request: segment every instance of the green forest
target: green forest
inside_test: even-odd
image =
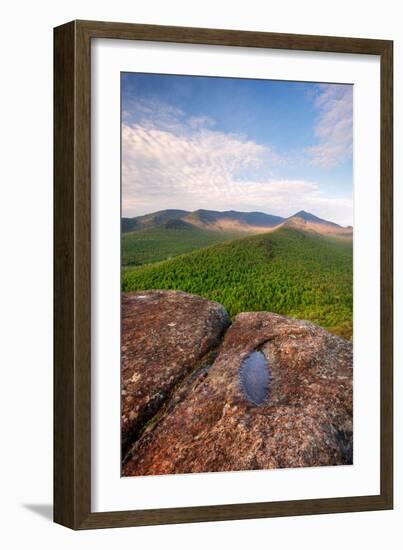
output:
[[[166,259],[187,253],[194,250],[228,240],[236,238],[236,234],[228,232],[208,231],[185,224],[177,224],[179,225],[168,228],[164,226],[144,229],[122,234],[122,262],[123,266],[134,266],[157,262]]]
[[[352,338],[353,279],[352,274],[352,243],[283,227],[273,232],[235,239],[210,246],[212,243],[201,244],[206,236],[195,235],[185,244],[183,237],[174,239],[176,245],[168,241],[175,236],[162,229],[149,230],[148,234],[140,231],[125,235],[122,242],[123,265],[122,288],[123,292],[152,289],[176,289],[200,295],[223,304],[232,317],[240,312],[265,310],[312,321],[334,333],[347,338]],[[163,261],[157,260],[178,254],[182,254]],[[138,265],[153,261],[147,265]],[[228,239],[230,235],[222,237]]]

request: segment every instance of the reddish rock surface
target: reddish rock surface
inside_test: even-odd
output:
[[[150,418],[154,416],[176,386],[203,357],[216,347],[229,323],[228,315],[221,305],[204,299],[197,296],[175,291],[150,291],[122,294],[122,373],[121,377],[122,403],[122,448],[124,453]]]
[[[352,464],[352,344],[311,323],[287,318],[267,312],[240,313],[227,331],[214,364],[197,369],[181,383],[164,407],[144,431],[124,460],[123,476],[242,470]],[[241,362],[257,349],[265,355],[270,373],[266,400],[258,407],[248,399],[240,375]]]

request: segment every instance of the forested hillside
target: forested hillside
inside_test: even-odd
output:
[[[140,230],[122,234],[122,266],[137,266],[160,261],[190,252],[194,250],[239,237],[239,235],[230,232],[208,231],[192,226],[180,220],[172,220],[165,223],[163,226]]]
[[[122,291],[154,289],[177,289],[200,295],[223,304],[232,317],[241,311],[254,311],[265,310],[312,321],[339,335],[350,338],[352,333],[352,243],[332,240],[322,236],[309,234],[295,229],[283,227],[272,232],[234,240],[210,246],[167,260],[149,265],[123,269]]]

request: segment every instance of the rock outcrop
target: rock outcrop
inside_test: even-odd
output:
[[[126,476],[337,465],[352,464],[352,344],[309,322],[286,318],[269,312],[241,313],[234,319],[214,357],[200,362],[201,358],[216,345],[228,322],[225,314],[219,305],[181,293],[159,292],[127,295],[124,300],[123,345],[123,430],[126,435],[135,422],[139,436],[125,455],[122,474]],[[258,350],[269,373],[265,377],[253,369],[244,380],[241,370],[252,353]],[[150,404],[156,415],[139,431],[143,410]],[[266,384],[259,392],[258,383]]]
[[[206,300],[200,297],[176,291],[131,292],[122,296],[122,367],[121,380],[122,402],[122,449],[123,455],[150,419],[155,415],[181,380],[206,356],[216,347],[229,323],[229,319],[225,310],[220,304]]]

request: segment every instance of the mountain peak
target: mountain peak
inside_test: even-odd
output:
[[[305,222],[314,224],[319,225],[331,226],[335,228],[342,228],[338,224],[329,221],[318,217],[306,211],[302,210],[287,219],[291,220],[302,220]]]
[[[194,227],[210,231],[244,233],[260,233],[274,230],[275,228],[284,226],[305,231],[320,233],[352,233],[352,228],[344,228],[332,222],[320,218],[309,212],[302,210],[287,218],[256,211],[250,212],[243,212],[234,210],[220,211],[201,209],[191,211],[176,209],[167,209],[132,218],[122,218],[122,232],[128,232],[159,227],[164,227],[168,229],[181,229]]]
[[[302,210],[292,216],[293,218],[297,217],[303,219],[307,221],[321,221],[321,222],[325,221],[310,213],[306,211]]]

